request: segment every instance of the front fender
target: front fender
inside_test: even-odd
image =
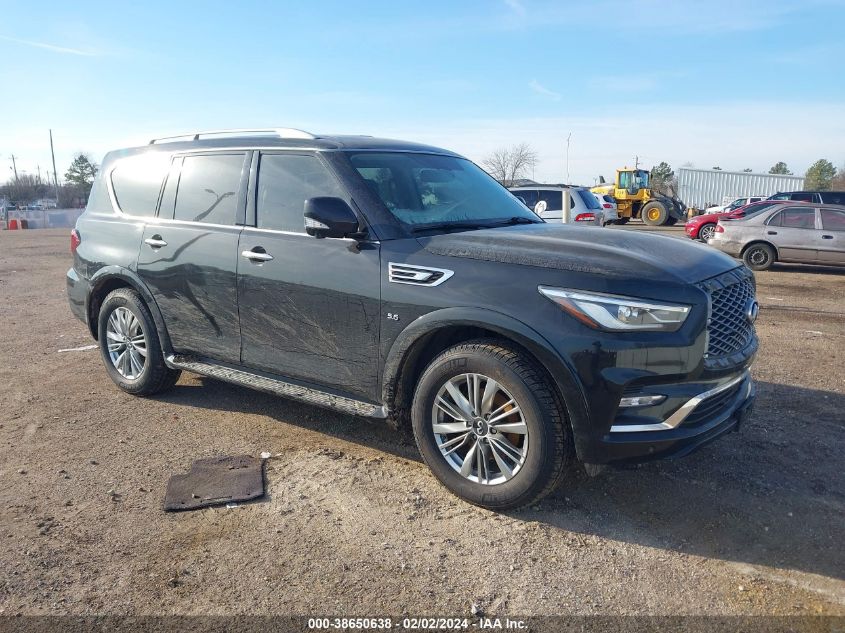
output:
[[[96,337],[96,323],[97,315],[92,314],[91,305],[92,298],[98,296],[103,288],[116,281],[120,281],[122,285],[128,285],[140,294],[150,311],[155,322],[162,348],[165,356],[171,352],[172,348],[166,326],[160,310],[153,295],[142,279],[135,272],[120,266],[111,265],[100,268],[92,277],[90,281],[91,290],[86,301],[86,313],[88,317],[88,324],[92,334]]]
[[[543,336],[524,323],[508,315],[484,308],[454,307],[429,312],[413,321],[396,337],[385,359],[382,383],[383,401],[391,406],[396,396],[402,369],[416,344],[445,328],[460,326],[473,326],[492,331],[514,342],[528,351],[547,370],[563,400],[573,433],[576,450],[580,456],[586,447],[581,443],[589,437],[589,415],[583,390],[572,367]]]

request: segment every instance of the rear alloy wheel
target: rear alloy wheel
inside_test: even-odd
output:
[[[761,243],[750,245],[743,253],[742,258],[745,264],[751,269],[755,271],[761,271],[769,269],[776,260],[776,254],[773,248],[767,244]]]
[[[701,241],[706,243],[707,241],[715,236],[716,228],[716,224],[712,223],[706,223],[701,226],[699,230],[698,236]]]
[[[513,509],[536,501],[552,490],[564,474],[569,457],[567,430],[561,404],[539,369],[529,358],[494,341],[477,341],[456,346],[438,355],[424,371],[415,390],[411,415],[414,433],[422,457],[437,478],[451,491],[469,502],[495,510]]]
[[[107,373],[117,386],[129,393],[136,395],[151,395],[170,388],[177,382],[181,372],[166,366],[154,320],[147,306],[136,291],[128,288],[120,288],[107,295],[100,309],[98,321],[99,345]]]

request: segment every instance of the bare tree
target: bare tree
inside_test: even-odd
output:
[[[493,177],[505,186],[512,186],[515,181],[528,176],[529,170],[533,169],[538,162],[537,153],[531,146],[525,143],[498,149],[481,161],[482,167]]]

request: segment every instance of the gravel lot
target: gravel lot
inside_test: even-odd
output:
[[[755,416],[744,428],[685,459],[579,477],[538,506],[515,513],[495,514],[463,503],[441,488],[419,459],[411,439],[380,425],[186,374],[173,391],[150,400],[119,393],[106,376],[97,350],[58,352],[92,343],[84,326],[72,317],[66,303],[64,275],[70,263],[67,230],[0,231],[0,614],[160,614],[469,615],[473,605],[490,615],[596,614],[845,614],[845,271],[789,266],[758,275],[761,349],[754,371],[759,395]],[[200,458],[224,454],[257,454],[271,451],[266,468],[268,498],[237,507],[168,514],[161,510],[167,479]]]

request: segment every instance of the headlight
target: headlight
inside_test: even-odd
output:
[[[657,303],[624,296],[588,292],[543,286],[538,286],[539,292],[583,323],[594,328],[615,331],[675,331],[680,328],[690,311],[690,306],[681,304]]]

